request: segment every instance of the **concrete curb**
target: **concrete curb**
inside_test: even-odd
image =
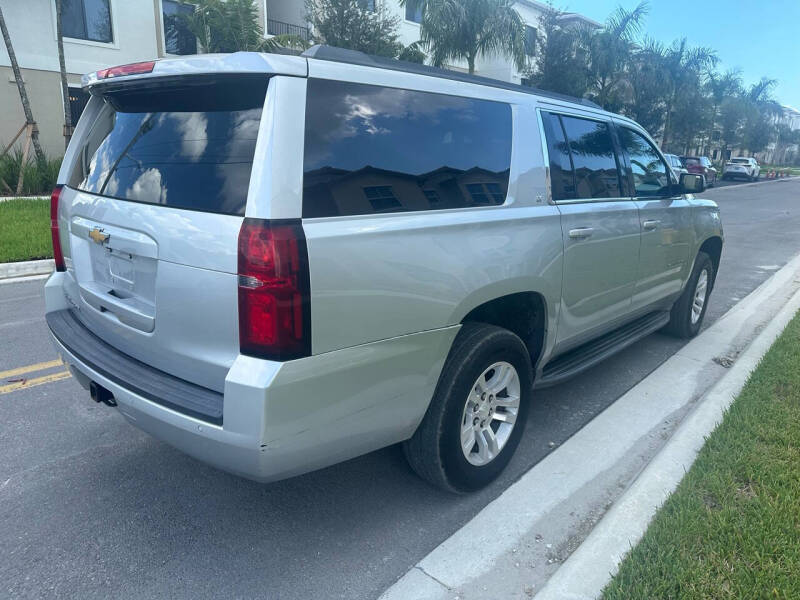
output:
[[[757,345],[749,355],[745,352],[762,331],[771,330],[771,322],[800,291],[800,255],[787,264],[714,323],[535,466],[417,564],[381,596],[381,600],[451,600],[455,597],[474,599],[529,599],[535,591],[545,588],[562,563],[579,549],[604,514],[618,502],[660,452],[684,419],[717,383],[737,372],[742,382],[748,377]],[[599,593],[617,559],[594,557],[597,571],[607,577],[599,587],[595,578],[592,593]],[[567,579],[588,580],[586,561],[577,571],[570,570]],[[627,537],[614,556],[621,557],[631,546]],[[565,597],[565,587],[542,598]],[[652,512],[663,498],[663,494],[650,504]],[[696,441],[702,445],[702,433]]]
[[[0,196],[0,202],[3,202],[14,199],[18,199],[31,200],[42,199],[46,200],[49,199],[49,196]]]
[[[54,259],[45,259],[39,260],[4,263],[0,263],[0,280],[27,278],[33,276],[49,274],[55,269]]]
[[[740,183],[733,185],[725,185],[721,187],[715,186],[711,188],[706,188],[703,194],[710,192],[732,189],[739,189],[747,187],[772,183],[793,181],[797,178],[791,175],[790,177],[777,179],[761,179],[754,182],[744,183]]]
[[[721,422],[725,412],[740,392],[754,369],[800,308],[800,291],[793,297],[758,336],[738,359],[734,366],[707,394],[700,405],[681,424],[676,432],[659,453],[647,466],[635,482],[612,507],[580,546],[559,569],[536,596],[536,600],[589,600],[598,597],[619,567],[629,550],[639,542],[658,509],[676,488],[697,457],[707,438]]]

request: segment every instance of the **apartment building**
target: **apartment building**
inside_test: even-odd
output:
[[[65,59],[73,121],[76,122],[88,99],[79,86],[82,74],[115,65],[197,52],[197,42],[181,23],[179,15],[195,10],[191,3],[178,0],[62,0],[62,21]],[[56,36],[55,0],[0,0],[0,4],[26,85],[44,149],[51,156],[62,155],[64,148],[64,121]],[[292,34],[308,39],[311,34],[306,20],[303,0],[253,0],[264,36]],[[0,147],[4,147],[25,121],[9,59],[4,45],[0,45]],[[362,0],[366,8],[373,8],[375,2],[386,2],[387,8],[399,17],[401,41],[406,45],[418,40],[421,16],[418,4],[410,0],[403,6],[396,0]],[[533,57],[537,49],[539,21],[547,5],[534,0],[518,0],[514,6],[526,23],[526,51]],[[500,56],[480,58],[476,65],[477,74],[519,84],[522,76],[510,61]],[[580,22],[595,26],[600,24],[575,13],[563,16],[566,21]],[[450,68],[466,70],[466,65],[454,64]]]

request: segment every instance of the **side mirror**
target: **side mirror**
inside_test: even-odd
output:
[[[687,173],[682,173],[680,176],[680,185],[683,193],[688,194],[693,194],[702,193],[705,188],[705,183],[704,178],[702,175]]]

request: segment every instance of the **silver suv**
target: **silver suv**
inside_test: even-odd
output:
[[[370,58],[359,53],[316,47],[301,57],[249,53],[198,56],[111,68],[83,78],[91,97],[67,152],[52,199],[52,229],[57,270],[46,284],[47,320],[59,352],[94,399],[116,407],[134,425],[201,460],[252,479],[270,481],[314,470],[401,441],[416,473],[447,490],[469,491],[487,484],[505,467],[517,446],[537,388],[559,383],[662,327],[684,338],[699,332],[720,259],[723,233],[716,204],[690,195],[703,189],[701,176],[683,174],[679,182],[646,132],[631,120],[602,111],[592,103],[436,69]]]

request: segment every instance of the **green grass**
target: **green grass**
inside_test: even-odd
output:
[[[763,177],[767,172],[774,170],[778,172],[784,172],[794,176],[800,176],[800,167],[783,166],[765,165],[761,165],[761,173]]]
[[[32,200],[24,199],[13,199],[0,202],[0,262],[12,262],[52,257],[52,244],[50,230],[49,200],[41,199]]]
[[[717,429],[709,437],[698,458],[677,489],[660,510],[641,541],[623,562],[619,572],[604,591],[604,599],[796,599],[800,598],[800,316],[796,316],[759,365]]]

